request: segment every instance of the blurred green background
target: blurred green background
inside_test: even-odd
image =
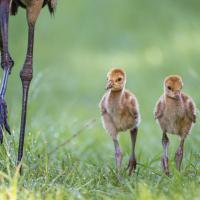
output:
[[[195,0],[148,0],[92,0],[58,1],[55,17],[50,17],[47,8],[43,9],[37,23],[35,36],[34,57],[34,78],[31,84],[28,113],[28,119],[26,133],[24,162],[29,170],[34,174],[33,169],[38,168],[36,161],[39,156],[43,156],[84,126],[90,119],[96,119],[89,129],[84,129],[79,136],[53,154],[47,161],[49,173],[53,170],[57,172],[63,161],[66,168],[68,166],[70,156],[82,163],[82,169],[86,169],[88,165],[93,164],[99,167],[109,166],[114,169],[114,150],[111,138],[105,132],[101,124],[98,104],[104,92],[107,71],[112,67],[123,67],[127,74],[127,88],[135,93],[139,101],[142,119],[136,149],[141,170],[144,164],[153,167],[160,172],[160,156],[162,155],[161,132],[153,117],[155,103],[163,91],[162,81],[168,74],[178,74],[182,76],[184,83],[184,91],[192,96],[198,108],[200,100],[200,65],[199,59],[200,45],[200,2]],[[10,17],[9,36],[10,41],[9,45],[11,54],[16,63],[10,78],[6,97],[9,111],[9,120],[14,136],[7,136],[7,141],[15,141],[15,149],[10,145],[12,155],[16,155],[19,133],[21,105],[21,85],[19,74],[25,55],[27,43],[27,26],[24,10],[20,9],[18,16]],[[199,154],[200,132],[199,118],[190,135],[186,141],[183,168],[185,169],[190,159],[199,166],[200,161]],[[129,134],[120,134],[120,143],[124,154],[123,167],[127,164],[131,148]],[[174,153],[179,142],[177,136],[170,136],[170,160],[173,165]],[[43,174],[44,161],[40,161],[41,174]],[[40,173],[33,176],[38,178]],[[27,188],[31,187],[29,182]]]

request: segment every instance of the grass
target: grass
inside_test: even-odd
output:
[[[174,165],[174,155],[179,142],[177,136],[170,136],[170,148],[169,153],[171,174],[170,178],[163,176],[160,164],[160,158],[162,154],[161,132],[154,120],[152,114],[155,103],[162,92],[162,82],[165,76],[171,74],[180,74],[184,81],[184,91],[191,95],[199,108],[200,97],[198,92],[200,83],[199,52],[200,52],[199,3],[194,0],[189,2],[185,0],[152,1],[136,0],[104,0],[100,1],[88,0],[83,1],[79,0],[74,2],[59,1],[55,17],[50,18],[47,9],[43,10],[37,23],[34,53],[34,78],[31,84],[27,125],[25,143],[25,154],[23,160],[23,175],[19,177],[15,166],[16,162],[19,133],[21,101],[21,85],[19,77],[19,73],[25,54],[27,39],[27,30],[24,11],[20,10],[17,16],[10,18],[10,51],[16,63],[9,80],[6,98],[9,111],[9,120],[12,131],[11,137],[5,133],[4,142],[0,149],[0,199],[134,199],[140,200],[163,199],[199,199],[200,193],[200,160],[199,145],[200,141],[199,128],[199,114],[195,125],[185,144],[185,152],[181,173],[177,172]],[[140,105],[142,121],[139,131],[136,149],[139,164],[136,173],[130,178],[125,171],[131,147],[129,133],[120,133],[120,144],[123,150],[122,181],[117,179],[115,172],[113,143],[102,127],[98,107],[98,103],[104,91],[106,73],[111,66],[124,67],[127,73],[127,87],[137,95]],[[55,148],[56,152],[51,153]]]

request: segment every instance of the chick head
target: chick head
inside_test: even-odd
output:
[[[164,81],[164,91],[167,96],[172,98],[175,99],[180,99],[181,90],[183,86],[183,82],[181,77],[178,75],[169,75],[171,76],[167,76]]]
[[[108,72],[107,76],[107,80],[106,89],[108,90],[110,89],[112,91],[118,91],[123,90],[124,86],[125,88],[126,80],[126,75],[124,70],[123,69],[115,68],[113,69],[112,69]]]

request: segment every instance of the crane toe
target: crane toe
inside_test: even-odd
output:
[[[6,131],[10,134],[11,134],[10,127],[9,127],[7,115],[8,115],[7,106],[5,100],[2,98],[0,98],[0,143],[4,142],[3,141],[3,129],[4,127]]]

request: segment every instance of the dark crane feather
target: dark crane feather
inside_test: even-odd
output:
[[[26,8],[26,6],[19,0],[12,0],[10,9],[11,15],[16,15],[19,7]],[[53,16],[56,7],[57,1],[58,0],[44,0],[43,6],[42,7],[46,6],[47,4],[50,14],[52,14]]]

